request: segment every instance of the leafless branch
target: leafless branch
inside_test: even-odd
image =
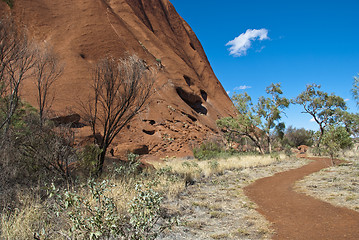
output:
[[[131,56],[125,59],[119,60],[109,57],[98,62],[93,74],[94,78],[92,87],[93,91],[93,98],[87,109],[87,115],[94,134],[96,134],[98,128],[103,137],[99,144],[102,152],[99,157],[98,168],[100,174],[102,169],[108,147],[123,128],[138,114],[143,110],[151,95],[154,82],[154,71],[149,71],[143,60],[135,56]]]

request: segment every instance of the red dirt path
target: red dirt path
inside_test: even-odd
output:
[[[248,197],[258,205],[258,211],[266,217],[272,223],[276,233],[272,239],[289,239],[293,240],[297,239],[314,240],[346,240],[348,239],[359,240],[359,213],[348,209],[334,206],[306,195],[298,193],[293,190],[293,186],[295,182],[310,174],[318,171],[331,165],[330,159],[310,158],[313,162],[303,167],[285,172],[279,173],[271,177],[264,178],[259,180],[245,188],[245,192]]]

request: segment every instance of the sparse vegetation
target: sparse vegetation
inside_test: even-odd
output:
[[[148,71],[144,61],[135,56],[131,56],[120,60],[108,57],[98,62],[93,73],[94,79],[92,87],[93,94],[88,104],[82,104],[86,119],[91,127],[94,136],[100,131],[101,137],[97,143],[101,151],[98,157],[96,174],[99,175],[102,173],[106,154],[110,145],[123,128],[138,114],[143,111],[150,97],[153,90],[154,78],[154,72]]]
[[[352,91],[353,96],[357,103],[357,106],[359,106],[359,73],[358,76],[355,76],[354,79],[351,91]]]
[[[312,146],[313,142],[313,139],[314,131],[304,129],[304,128],[297,129],[297,128],[290,126],[285,130],[285,132],[283,140],[283,145],[288,145],[292,147],[297,147],[301,145]]]
[[[258,179],[272,175],[277,172],[283,171],[301,166],[309,161],[303,160],[291,159],[285,158],[282,154],[279,160],[274,159],[267,155],[263,156],[244,155],[239,158],[235,157],[227,159],[217,159],[218,165],[216,170],[210,170],[210,160],[195,161],[198,166],[196,169],[202,171],[197,175],[196,183],[187,187],[180,192],[177,198],[165,200],[165,204],[168,208],[178,212],[180,221],[183,223],[176,227],[162,238],[167,240],[174,239],[205,239],[213,237],[221,237],[225,235],[225,239],[270,239],[273,233],[270,223],[263,218],[256,210],[256,205],[249,200],[243,192],[243,188]],[[157,168],[164,165],[170,168],[173,173],[184,175],[189,169],[181,164],[187,160],[173,159],[169,159],[165,163],[156,165]]]
[[[350,132],[349,134],[345,128],[346,127],[332,125],[328,127],[328,129],[324,134],[322,138],[322,141],[323,149],[325,153],[329,154],[332,160],[336,157],[337,157],[340,151],[346,149],[348,149],[353,146],[353,142],[350,136]]]
[[[293,100],[293,103],[298,104],[303,106],[304,113],[309,114],[318,125],[319,129],[319,135],[316,144],[319,148],[323,136],[327,127],[332,124],[338,122],[343,111],[347,110],[346,104],[343,98],[334,94],[329,94],[320,90],[321,86],[316,84],[307,85],[306,90],[299,94],[296,99]]]
[[[244,195],[243,188],[257,179],[282,171],[301,166],[307,162],[293,158],[293,147],[316,144],[321,153],[327,153],[332,159],[353,145],[352,136],[358,135],[359,115],[346,112],[346,103],[341,97],[320,91],[317,84],[310,85],[292,102],[302,105],[305,113],[310,114],[319,127],[319,133],[291,127],[285,130],[285,124],[279,121],[291,102],[283,95],[280,84],[272,84],[266,88],[267,97],[260,97],[254,106],[248,93],[236,94],[231,98],[238,111],[238,116],[219,119],[217,123],[223,134],[220,141],[207,141],[193,149],[194,159],[163,159],[146,168],[138,155],[129,153],[125,162],[116,161],[111,165],[105,167],[105,160],[111,145],[122,130],[140,113],[144,110],[154,90],[154,73],[143,60],[133,56],[123,59],[108,57],[96,63],[93,74],[92,95],[90,101],[82,104],[85,120],[90,127],[95,140],[91,145],[75,146],[75,133],[70,125],[51,123],[48,114],[54,97],[52,88],[63,70],[58,58],[47,48],[35,44],[27,38],[26,33],[18,30],[12,18],[0,20],[0,231],[0,239],[117,239],[142,240],[182,236],[187,237],[221,239],[258,239],[269,238],[272,234],[270,224],[255,210],[257,206]],[[329,197],[327,192],[323,195],[328,201],[340,198],[335,193],[335,187],[341,191],[340,201],[358,211],[358,160],[353,161],[331,168],[335,173],[322,171],[322,178],[306,187],[313,190],[331,183]],[[21,100],[20,93],[24,80],[29,77],[33,77],[37,93],[37,110]],[[177,141],[176,136],[159,131],[158,138],[168,146]],[[355,76],[352,93],[358,101],[359,79]],[[197,104],[207,101],[207,92],[199,88],[201,100]],[[178,105],[167,106],[172,114],[183,110]],[[1,0],[13,8],[14,0]],[[179,121],[179,125],[188,128],[191,123]],[[199,123],[201,119],[187,115],[191,120]],[[163,68],[161,59],[156,59],[157,66]],[[188,86],[193,84],[185,77]],[[147,135],[157,135],[156,130]],[[169,232],[171,227],[176,227],[175,231]],[[345,181],[353,184],[345,186]]]
[[[358,151],[357,145],[353,148],[339,153],[339,157],[346,160],[347,162],[331,166],[331,167],[312,174],[308,176],[296,183],[295,188],[298,191],[330,203],[334,205],[349,208],[359,212],[359,172]]]
[[[289,100],[281,95],[283,94],[280,84],[272,84],[266,88],[266,93],[270,95],[270,97],[260,97],[257,104],[254,107],[251,98],[247,93],[239,94],[235,94],[232,98],[232,100],[237,109],[239,114],[234,118],[228,117],[217,120],[217,124],[225,133],[228,142],[231,143],[236,138],[241,138],[245,137],[251,140],[262,154],[264,153],[264,149],[262,141],[266,138],[268,152],[272,153],[272,143],[271,132],[279,125],[283,125],[279,121],[284,111],[289,105]]]

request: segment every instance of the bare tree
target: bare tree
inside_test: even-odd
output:
[[[3,129],[5,134],[7,132],[11,124],[11,122],[19,103],[19,91],[24,79],[29,76],[30,70],[34,65],[35,61],[35,55],[31,45],[27,38],[26,34],[18,29],[16,27],[14,23],[11,19],[1,19],[0,22],[0,95],[1,118],[0,123],[0,129]]]
[[[154,72],[149,70],[143,60],[135,56],[131,56],[127,58],[119,60],[109,57],[99,61],[94,71],[93,94],[93,98],[86,111],[87,118],[92,128],[94,134],[98,133],[98,128],[102,137],[97,142],[101,150],[101,154],[98,157],[97,170],[99,175],[102,172],[103,166],[108,148],[118,134],[135,116],[141,112],[148,101],[152,92],[154,81]]]
[[[36,56],[36,62],[34,66],[34,73],[35,83],[37,91],[37,100],[39,112],[40,124],[42,127],[45,117],[45,116],[54,99],[54,94],[51,92],[53,83],[60,77],[63,71],[63,67],[59,63],[59,61],[55,54],[47,47],[44,48],[44,50],[38,50]]]

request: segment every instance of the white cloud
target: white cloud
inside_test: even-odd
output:
[[[311,121],[309,122],[315,122],[315,119],[313,118],[309,120]]]
[[[230,91],[226,91],[227,95],[230,95]]]
[[[347,102],[351,100],[350,99],[346,99],[343,101]]]
[[[260,40],[260,41],[264,40],[269,39],[268,34],[268,30],[263,28],[258,30],[256,29],[249,29],[244,33],[243,33],[237,37],[233,40],[228,42],[225,46],[230,46],[229,51],[230,51],[230,55],[233,55],[238,57],[246,55],[247,51],[251,46],[251,42],[255,40]]]
[[[241,86],[235,87],[234,89],[235,91],[240,90],[244,90],[252,88],[251,86],[243,85]]]

